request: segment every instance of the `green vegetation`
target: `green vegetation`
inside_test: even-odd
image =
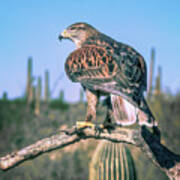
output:
[[[50,102],[50,107],[53,109],[66,110],[69,108],[69,104],[65,102],[58,99],[54,100]]]

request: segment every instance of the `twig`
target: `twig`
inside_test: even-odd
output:
[[[116,128],[109,133],[108,131],[104,130],[100,133],[97,134],[97,130],[90,128],[83,128],[77,129],[76,127],[72,127],[72,128],[61,131],[60,133],[44,139],[40,140],[35,143],[16,152],[12,153],[0,158],[0,168],[3,170],[7,170],[18,165],[19,164],[25,161],[36,157],[44,153],[52,151],[56,149],[59,149],[74,143],[78,142],[83,139],[87,139],[91,138],[98,139],[105,139],[117,143],[121,142],[131,144],[141,148],[155,164],[161,168],[167,175],[171,180],[178,180],[180,177],[180,156],[176,155],[161,144],[159,138],[144,127],[140,129]]]

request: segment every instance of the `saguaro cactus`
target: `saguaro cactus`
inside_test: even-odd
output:
[[[80,97],[79,102],[82,103],[83,102],[84,94],[83,90],[81,88],[80,93]]]
[[[36,94],[35,107],[35,114],[38,115],[40,114],[40,106],[41,96],[42,84],[41,77],[38,77],[38,82],[36,90]]]
[[[3,101],[7,101],[8,100],[8,96],[7,92],[3,92],[2,99]]]
[[[65,91],[61,90],[59,96],[60,102],[64,102],[64,92]]]
[[[45,72],[45,86],[44,97],[44,101],[47,102],[49,101],[50,97],[49,83],[49,72],[47,69]]]
[[[26,92],[26,96],[28,104],[30,104],[33,100],[33,94],[32,81],[33,83],[32,71],[33,67],[32,63],[32,59],[30,56],[28,59],[28,65],[27,70],[28,68],[27,73],[27,79]]]
[[[97,148],[90,164],[89,180],[107,180],[105,179],[112,180],[136,180],[136,173],[134,163],[131,154],[129,150],[124,144],[120,143],[115,143],[103,141],[99,144]]]
[[[33,101],[35,104],[36,96],[36,91],[37,87],[34,85],[32,86],[33,94]]]
[[[162,81],[162,70],[160,65],[158,68],[158,74],[156,78],[155,90],[154,94],[156,95],[160,95],[161,94],[162,84],[161,85]]]
[[[151,98],[153,90],[153,81],[154,71],[155,57],[155,50],[153,47],[151,50],[151,55],[150,68],[149,73],[148,88],[148,92],[147,97],[150,98]]]

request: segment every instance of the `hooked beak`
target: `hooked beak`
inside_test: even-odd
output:
[[[61,42],[62,39],[66,39],[70,38],[70,33],[67,32],[67,30],[64,30],[59,36],[58,38]]]
[[[61,41],[63,38],[63,36],[61,35],[59,35],[58,39]]]

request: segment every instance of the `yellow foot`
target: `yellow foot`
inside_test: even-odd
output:
[[[77,121],[76,124],[77,128],[89,127],[94,128],[95,128],[95,124],[91,123],[93,122],[81,121]]]
[[[77,128],[90,127],[93,129],[99,129],[97,128],[102,129],[105,127],[103,126],[105,125],[101,124],[98,125],[91,122],[83,121],[77,121],[76,124]]]

